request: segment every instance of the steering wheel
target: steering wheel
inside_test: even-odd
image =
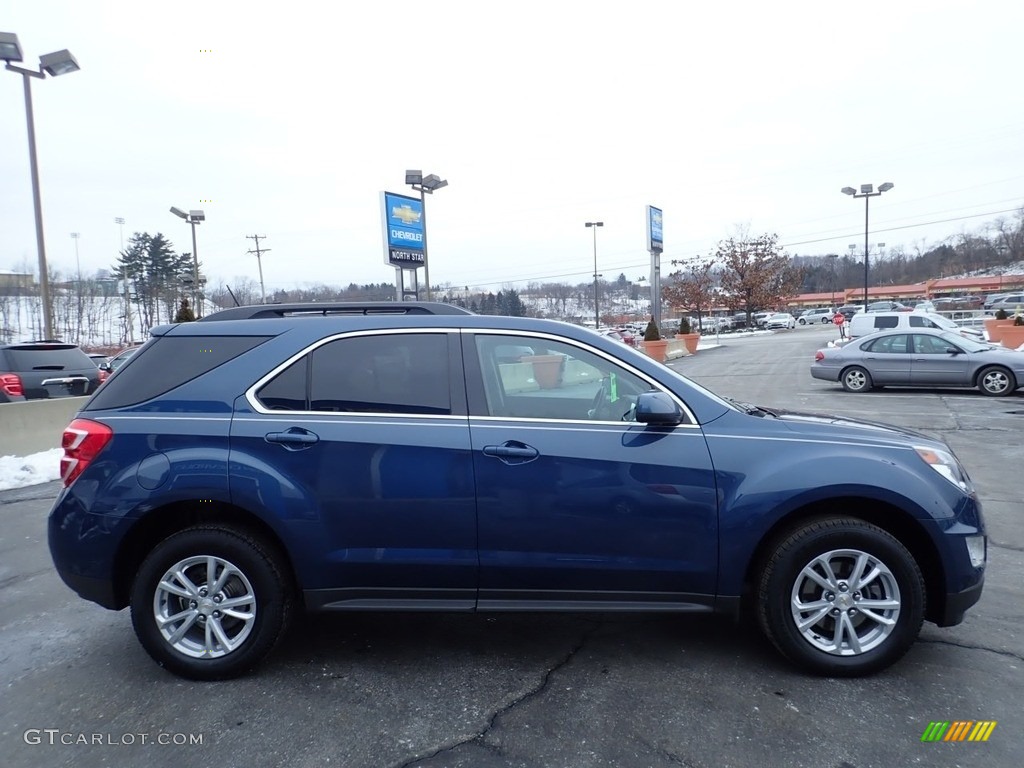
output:
[[[631,398],[620,394],[614,403],[610,400],[612,392],[609,377],[605,377],[600,380],[600,385],[588,412],[588,417],[593,420],[608,421],[632,421],[634,406]]]

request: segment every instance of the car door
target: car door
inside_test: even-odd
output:
[[[865,349],[863,360],[871,375],[873,382],[878,385],[895,384],[908,386],[911,382],[911,371],[913,355],[908,334],[893,334],[878,337]]]
[[[911,383],[917,386],[970,386],[970,362],[968,356],[961,348],[941,337],[923,334],[913,334],[911,337],[914,353],[911,371]]]
[[[629,601],[709,605],[717,583],[717,507],[713,469],[704,435],[694,420],[674,428],[648,428],[631,420],[633,406],[639,393],[661,387],[654,380],[605,353],[579,343],[548,336],[476,332],[464,334],[473,464],[476,478],[480,561],[480,607],[494,609],[595,606]],[[529,346],[534,352],[509,363],[504,349]]]
[[[244,508],[273,510],[272,518],[280,521],[308,555],[297,563],[305,590],[316,590],[316,603],[347,607],[394,605],[407,608],[425,605],[470,609],[475,605],[477,572],[475,494],[458,334],[406,330],[350,334],[323,340],[279,366],[247,392],[232,421],[230,482],[233,501]]]

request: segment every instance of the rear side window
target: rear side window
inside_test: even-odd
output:
[[[880,316],[875,318],[875,329],[888,329],[897,327],[899,318],[895,316]]]
[[[136,352],[97,392],[83,410],[98,410],[124,407],[137,404],[166,393],[210,371],[265,342],[272,337],[232,336],[217,337],[205,336],[166,336],[156,338]]]
[[[56,371],[65,370],[80,370],[95,366],[81,349],[72,345],[65,346],[43,345],[36,346],[23,346],[7,349],[6,354],[10,367],[15,371],[52,370]]]
[[[446,415],[452,412],[451,404],[448,337],[444,334],[417,333],[413,334],[384,334],[337,339],[321,346],[291,365],[258,390],[256,397],[265,408],[272,410],[307,410],[323,412],[419,414]]]

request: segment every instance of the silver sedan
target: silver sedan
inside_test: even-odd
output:
[[[949,331],[916,328],[912,331],[888,331],[868,335],[842,347],[818,349],[810,370],[812,377],[829,381],[838,381],[847,392],[864,392],[874,388],[889,386],[975,388],[988,396],[1008,396],[1024,384],[1024,353],[970,340]]]

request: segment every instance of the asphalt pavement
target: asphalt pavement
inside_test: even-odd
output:
[[[45,519],[59,485],[55,483],[0,494],[0,765],[9,768],[63,766],[219,766],[344,766],[587,767],[668,767],[789,766],[858,768],[918,765],[1017,768],[1024,762],[1024,514],[1016,471],[1024,470],[1024,394],[997,400],[974,393],[888,390],[857,395],[809,377],[814,350],[836,335],[833,328],[803,327],[769,336],[721,339],[722,346],[673,362],[673,367],[721,394],[764,405],[887,421],[943,437],[951,444],[978,486],[991,536],[986,592],[961,626],[943,630],[926,623],[919,642],[898,665],[874,677],[851,680],[808,677],[785,662],[753,627],[705,616],[339,614],[300,620],[278,652],[257,673],[231,682],[197,683],[177,679],[153,664],[135,640],[127,612],[113,613],[78,599],[55,575],[46,546]],[[985,743],[921,742],[930,721],[997,721]]]

